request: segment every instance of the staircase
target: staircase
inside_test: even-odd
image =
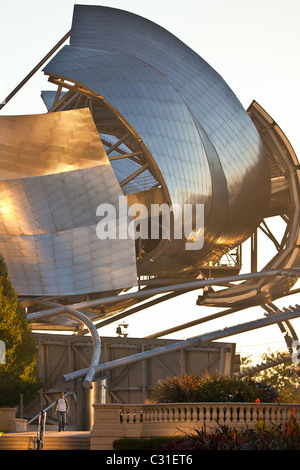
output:
[[[67,431],[63,432],[51,431],[46,431],[44,437],[43,450],[90,450],[90,431]],[[37,436],[36,432],[20,432],[16,433],[11,433],[0,435],[0,451],[5,450],[34,450],[34,442]]]

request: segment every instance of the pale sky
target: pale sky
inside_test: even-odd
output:
[[[12,2],[1,2],[0,11],[1,24],[0,33],[0,103],[61,38],[70,29],[74,4],[101,5],[123,9],[141,15],[167,29],[203,57],[226,81],[246,109],[254,99],[269,113],[282,129],[290,141],[299,158],[300,154],[299,112],[300,102],[300,59],[299,55],[300,35],[299,23],[300,11],[299,0],[195,0],[153,0],[149,2],[145,0],[80,1],[66,0],[16,0]],[[205,310],[196,306],[197,291],[168,303],[128,318],[130,336],[143,336],[214,312],[213,309]],[[46,112],[39,92],[51,88],[41,70],[4,108],[0,114],[30,114]],[[237,343],[237,351],[243,355],[260,353],[269,347],[273,349],[285,348],[283,337],[276,325],[225,339]],[[170,338],[185,338],[261,317],[264,313],[259,308],[245,312],[174,334]],[[279,307],[300,304],[300,295],[275,302]],[[116,325],[99,332],[100,334],[115,335]],[[293,324],[300,335],[300,320],[293,320]],[[261,268],[265,264],[261,254]],[[246,264],[242,271],[249,271]]]

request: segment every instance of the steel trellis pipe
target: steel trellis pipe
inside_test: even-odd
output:
[[[86,371],[86,375],[83,381],[83,386],[86,388],[90,387],[94,377],[95,373],[95,367],[99,364],[101,352],[101,341],[97,329],[91,320],[87,316],[80,312],[69,306],[62,306],[64,312],[65,312],[72,316],[77,318],[86,325],[91,335],[93,342],[93,353],[92,360],[90,366]],[[51,315],[45,311],[38,312],[27,315],[28,321],[38,320],[49,316],[56,315],[62,313],[61,308],[56,308],[58,309],[53,309]],[[43,301],[36,301],[42,305],[58,305],[51,302]],[[53,313],[53,310],[56,310],[56,313]]]
[[[88,301],[78,302],[69,306],[77,310],[84,309],[113,304],[132,299],[142,300],[153,296],[170,292],[177,292],[182,291],[182,294],[194,290],[201,289],[205,287],[216,285],[226,285],[230,282],[236,282],[246,280],[256,280],[254,279],[282,276],[289,276],[300,277],[300,269],[291,268],[289,269],[278,269],[265,271],[254,273],[243,274],[232,276],[222,277],[214,279],[205,279],[165,286],[149,289],[140,290],[136,292],[118,295]],[[64,305],[55,304],[55,308],[36,313],[30,314],[30,321],[53,315],[64,312]],[[45,314],[41,317],[34,315]]]
[[[97,366],[95,372],[100,375],[104,371],[123,366],[136,362],[172,352],[188,348],[194,345],[198,345],[244,332],[271,325],[288,319],[300,317],[300,307],[295,310],[287,313],[275,314],[262,319],[256,320],[215,331],[191,338],[187,340],[178,342],[165,346],[115,360]],[[84,375],[88,370],[84,369],[63,376],[63,380],[67,382],[78,379]]]

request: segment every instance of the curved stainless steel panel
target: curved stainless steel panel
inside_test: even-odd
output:
[[[118,197],[122,194],[120,190],[116,191],[117,183],[109,164],[97,167],[92,167],[87,169],[28,178],[13,180],[0,181],[0,234],[28,235],[55,232],[97,224],[96,210],[102,198],[101,193],[106,195],[105,201],[111,203],[117,208],[119,203]],[[98,190],[101,181],[101,191]]]
[[[83,109],[58,113],[30,116],[5,116],[0,118],[0,174],[3,179],[0,183],[0,251],[4,256],[14,288],[22,295],[74,295],[115,290],[136,285],[136,261],[134,241],[130,239],[98,240],[96,226],[99,219],[96,215],[98,204],[107,203],[115,207],[118,223],[128,225],[130,219],[119,215],[119,198],[123,194],[109,161],[97,132],[89,110]]]
[[[12,179],[58,173],[97,166],[101,162],[105,164],[109,164],[105,151],[97,133],[94,122],[88,109],[81,109],[74,111],[67,111],[55,114],[48,113],[40,115],[16,116],[0,116],[0,179]]]
[[[300,247],[299,243],[300,237],[300,178],[299,161],[289,141],[278,125],[272,118],[257,102],[253,101],[248,111],[269,151],[270,161],[270,168],[274,167],[272,182],[278,180],[278,174],[282,179],[278,196],[276,193],[278,188],[275,182],[276,191],[265,214],[267,218],[276,215],[281,216],[285,215],[287,226],[281,244],[277,247],[278,252],[268,263],[261,272],[280,268],[289,269],[298,267],[300,260]],[[263,278],[256,281],[250,280],[217,292],[208,293],[199,299],[199,303],[214,306],[231,306],[235,308],[244,308],[255,305],[262,305],[273,301],[288,293],[297,281],[298,276],[276,276],[268,280]]]
[[[71,79],[82,84],[107,99],[127,120],[141,137],[153,155],[163,175],[172,198],[183,202],[187,201],[190,193],[196,193],[204,203],[211,192],[209,170],[202,142],[192,117],[187,107],[176,90],[158,71],[134,58],[113,53],[107,54],[100,51],[95,51],[65,46],[45,68],[45,73],[54,73]],[[193,164],[196,171],[196,165],[202,168],[202,173],[198,175],[193,171]]]
[[[188,253],[178,240],[165,244],[161,250],[154,253],[155,266],[148,261],[138,263],[139,274],[177,275],[175,273],[196,275],[205,263],[214,262],[235,246],[247,239],[259,224],[269,203],[270,193],[270,178],[264,145],[252,121],[224,80],[199,56],[171,34],[149,21],[130,13],[104,7],[90,7],[75,5],[70,44],[58,52],[43,71],[51,76],[68,79],[105,98],[131,125],[146,145],[159,169],[173,204],[205,203],[205,242],[202,250]],[[116,173],[127,172],[124,162],[120,162]]]
[[[93,49],[133,56],[158,70],[172,84],[207,134],[211,140],[220,158],[228,185],[229,197],[234,200],[239,196],[240,204],[236,209],[240,210],[235,219],[244,218],[243,209],[243,203],[249,209],[248,196],[241,193],[241,186],[249,194],[253,192],[253,183],[257,185],[254,168],[257,164],[267,177],[266,163],[263,158],[264,150],[260,137],[247,113],[231,90],[220,75],[207,64],[202,58],[169,32],[148,20],[125,11],[104,7],[87,7],[75,4],[70,40],[70,46]],[[269,185],[266,177],[265,184]],[[263,191],[262,187],[258,188]]]

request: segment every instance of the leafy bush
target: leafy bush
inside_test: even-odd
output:
[[[190,433],[182,434],[182,436],[145,438],[125,438],[113,441],[113,450],[152,450],[177,451],[188,450],[186,451],[199,450],[277,450],[300,450],[300,430],[295,418],[293,407],[289,421],[276,425],[272,425],[267,429],[264,421],[260,420],[253,429],[235,429],[219,423],[214,431],[207,431],[206,428],[199,429],[195,429]]]
[[[282,425],[274,426],[269,429],[265,429],[265,427],[256,427],[256,429],[247,429],[241,430],[231,429],[225,426],[220,426],[213,432],[208,433],[204,428],[200,430],[196,429],[194,434],[187,435],[184,437],[173,441],[161,447],[160,450],[176,451],[185,450],[269,450],[300,450],[300,432],[298,427],[294,427],[289,422]]]
[[[192,374],[187,374],[170,377],[159,381],[157,387],[152,390],[151,400],[157,402],[167,403],[193,402],[198,401],[198,394],[202,383],[202,379],[196,374],[194,373]]]
[[[257,398],[262,402],[276,402],[278,395],[277,391],[267,383],[262,381],[258,382],[249,378],[239,379],[232,377],[215,375],[215,376],[206,375],[202,377],[194,373],[192,374],[186,374],[167,378],[159,381],[157,385],[152,392],[151,401],[165,403],[202,402],[222,402],[231,401],[235,390],[240,388],[246,402],[254,402]]]

